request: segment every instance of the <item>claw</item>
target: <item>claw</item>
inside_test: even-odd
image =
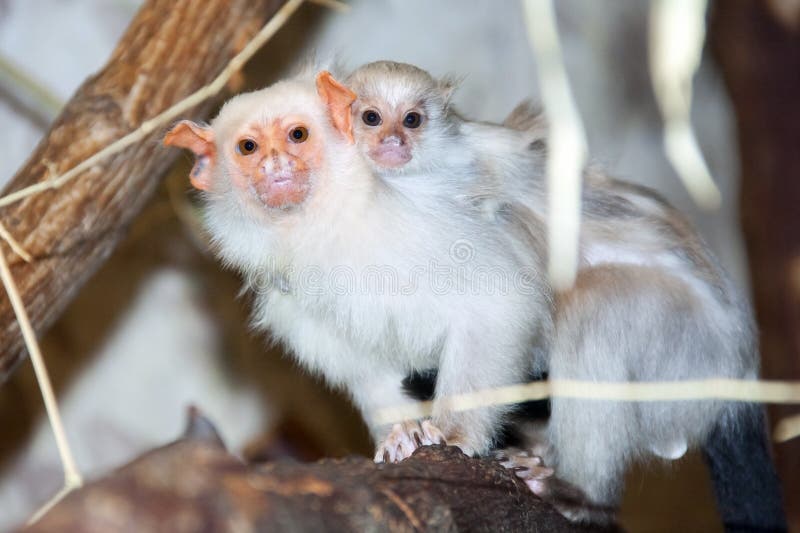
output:
[[[390,456],[388,450],[384,450],[383,457],[383,462],[388,464],[389,462],[390,464]]]
[[[426,438],[432,443],[443,445],[447,444],[443,434],[437,427],[432,424],[430,420],[426,420],[422,422],[421,427]]]

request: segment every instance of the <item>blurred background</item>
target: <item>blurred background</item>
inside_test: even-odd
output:
[[[97,273],[43,340],[43,349],[63,407],[67,431],[82,471],[91,477],[119,465],[147,449],[175,438],[181,432],[186,406],[196,404],[215,422],[230,449],[253,459],[291,455],[303,459],[371,452],[367,431],[346,399],[305,374],[248,327],[248,298],[238,295],[239,279],[219,266],[185,216],[192,208],[187,177],[190,161],[187,156],[168,178],[108,263]],[[661,149],[661,121],[652,95],[647,66],[648,2],[641,0],[559,0],[556,5],[569,75],[588,134],[591,157],[617,178],[652,186],[687,213],[741,287],[748,288],[748,277],[738,219],[738,160],[735,121],[723,81],[708,50],[694,84],[693,122],[704,154],[723,195],[723,208],[711,213],[696,210]],[[307,3],[246,68],[246,88],[259,88],[278,79],[309,55],[335,56],[351,68],[370,60],[389,59],[413,63],[439,75],[454,73],[465,77],[454,101],[463,114],[474,119],[500,121],[522,98],[538,98],[536,73],[518,1],[406,0],[350,1],[351,11],[342,13]],[[133,0],[0,0],[0,53],[6,76],[0,93],[0,122],[4,125],[0,150],[0,185],[5,184],[26,159],[58,111],[85,78],[101,68],[141,2]],[[0,531],[20,522],[61,486],[61,468],[29,362],[0,388]],[[631,472],[621,522],[631,531],[720,531],[705,470],[699,456],[691,455],[666,467],[656,466]],[[7,78],[16,70],[34,82],[38,96],[30,99],[33,87],[19,92],[20,80]]]

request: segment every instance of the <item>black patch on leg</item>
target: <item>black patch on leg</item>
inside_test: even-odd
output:
[[[405,377],[402,382],[403,389],[406,395],[413,399],[420,401],[428,401],[433,399],[435,391],[435,386],[438,373],[436,369],[423,370],[425,371],[414,372]]]
[[[519,403],[512,406],[512,410],[503,426],[497,429],[497,434],[494,439],[496,449],[518,446],[522,445],[522,439],[516,428],[518,423],[524,421],[544,421],[550,418],[550,399],[544,399]],[[413,399],[420,401],[431,401],[434,397],[437,374],[437,369],[429,369],[424,371],[414,372],[405,377],[402,382],[402,386],[406,395]],[[528,376],[530,381],[541,381],[547,379],[547,374],[532,374]]]

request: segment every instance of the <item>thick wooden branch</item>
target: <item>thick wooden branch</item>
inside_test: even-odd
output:
[[[38,522],[25,530],[29,532],[164,532],[177,533],[203,531],[335,532],[388,531],[492,531],[561,532],[598,530],[575,526],[531,493],[524,483],[494,460],[466,458],[457,448],[425,447],[398,465],[377,465],[365,458],[357,457],[306,464],[285,461],[260,465],[246,465],[226,451],[210,422],[193,413],[186,435],[176,442],[147,453],[121,469],[68,495]]]
[[[81,86],[35,151],[5,190],[5,194],[53,177],[52,172],[63,173],[212,80],[286,0],[177,0],[148,0],[136,16],[104,69]],[[81,286],[104,262],[179,153],[159,146],[163,131],[154,131],[146,140],[112,156],[59,189],[48,191],[0,209],[0,221],[34,258],[29,265],[13,254],[5,243],[0,244],[8,258],[34,326],[40,333],[57,318]],[[19,329],[7,298],[0,298],[0,384],[24,357]],[[208,101],[189,114],[203,119],[217,102]]]
[[[712,18],[711,43],[722,70],[736,112],[741,163],[741,213],[750,265],[755,304],[761,335],[762,374],[766,379],[800,379],[800,270],[800,153],[800,107],[796,104],[800,89],[800,11],[796,3],[783,0],[724,0],[716,3]],[[776,461],[784,486],[785,508],[793,531],[800,531],[800,441],[796,440],[776,445]],[[797,413],[797,407],[772,406],[773,420]]]

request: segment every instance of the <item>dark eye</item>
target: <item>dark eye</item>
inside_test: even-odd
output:
[[[382,121],[380,114],[374,110],[366,110],[362,115],[362,119],[365,124],[369,126],[378,126]]]
[[[290,132],[289,137],[293,142],[297,143],[301,143],[306,141],[308,137],[309,133],[308,134],[308,129],[302,126],[294,127]]]
[[[411,111],[406,114],[403,120],[403,125],[407,128],[416,128],[420,126],[422,122],[422,117],[418,112]]]
[[[249,155],[256,151],[258,147],[257,143],[251,139],[243,139],[239,141],[237,146],[237,150],[240,154],[245,155]]]

